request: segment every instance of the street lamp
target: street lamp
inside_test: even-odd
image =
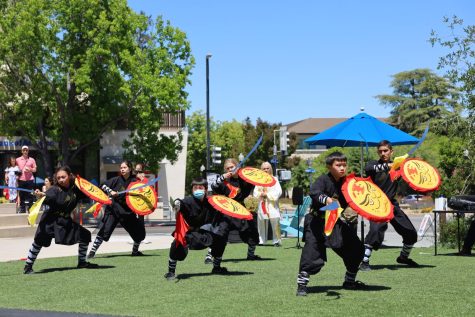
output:
[[[206,169],[209,170],[210,168],[210,129],[209,98],[209,60],[212,56],[209,52],[206,56],[206,129],[207,133],[206,152]]]

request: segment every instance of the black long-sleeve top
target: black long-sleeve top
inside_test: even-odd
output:
[[[368,175],[371,179],[387,196],[391,200],[393,200],[397,192],[398,183],[391,181],[389,173],[390,169],[389,164],[380,160],[375,160],[367,163],[365,169],[366,175]],[[388,162],[392,164],[392,161]]]
[[[319,209],[326,205],[328,198],[338,199],[340,205],[344,210],[348,205],[344,197],[341,189],[345,179],[344,177],[337,181],[331,174],[332,173],[328,173],[320,176],[311,184],[310,189],[310,196],[312,199],[312,210],[318,214],[323,213]]]
[[[108,195],[113,191],[117,192],[126,190],[130,183],[137,181],[135,177],[131,175],[126,179],[121,175],[119,176],[113,177],[107,180],[101,185],[101,189]],[[132,213],[132,212],[126,203],[126,194],[121,194],[113,198],[112,208],[117,209],[115,210],[122,214]]]
[[[238,177],[238,178],[231,177],[227,180],[223,180],[222,178],[218,178],[217,182],[211,185],[212,190],[215,194],[224,195],[237,201],[242,204],[244,203],[244,199],[250,195],[253,191],[255,186],[245,181]]]
[[[73,184],[68,188],[64,188],[56,185],[51,187],[46,191],[46,195],[43,204],[50,206],[47,212],[48,214],[52,214],[63,217],[68,218],[75,208],[80,200],[89,198],[75,185]]]
[[[189,196],[180,201],[180,206],[179,210],[190,227],[191,230],[200,228],[203,224],[211,223],[216,215],[216,211],[214,209],[209,203],[205,197],[202,201],[193,197]]]

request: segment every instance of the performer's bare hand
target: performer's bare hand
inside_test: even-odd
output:
[[[39,198],[40,197],[42,197],[46,195],[46,194],[41,191],[38,189],[37,188],[34,192],[34,195]]]
[[[117,197],[118,196],[118,192],[116,191],[111,191],[110,195],[113,197]]]
[[[333,199],[329,197],[328,197],[326,201],[327,206],[328,205],[332,203],[333,203]]]
[[[231,172],[226,172],[228,173],[224,173],[223,176],[222,174],[223,178],[228,179],[234,174]]]

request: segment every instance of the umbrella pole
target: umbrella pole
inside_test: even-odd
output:
[[[363,142],[361,142],[360,145],[360,150],[361,148],[360,155],[360,176],[363,177],[363,167],[364,161]],[[364,220],[362,216],[358,216],[360,217],[361,238],[361,241],[364,242]]]

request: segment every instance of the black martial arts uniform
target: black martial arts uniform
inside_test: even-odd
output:
[[[348,271],[354,273],[358,272],[358,266],[362,259],[364,248],[362,243],[354,231],[350,228],[349,224],[339,219],[337,221],[330,236],[326,237],[324,233],[325,217],[325,211],[318,210],[326,205],[326,201],[329,197],[338,200],[341,208],[345,209],[348,205],[341,191],[344,178],[336,181],[330,173],[321,176],[311,185],[310,194],[312,201],[311,212],[305,216],[304,225],[304,234],[303,238],[305,243],[302,253],[300,263],[300,271],[306,272],[310,275],[317,274],[321,269],[327,259],[326,254],[326,248],[330,247],[342,258]]]
[[[365,168],[366,173],[377,186],[387,195],[394,207],[394,217],[390,222],[398,234],[402,236],[403,240],[403,244],[412,246],[413,244],[417,242],[417,232],[407,215],[401,209],[398,202],[395,198],[397,191],[397,181],[393,182],[390,178],[389,172],[390,168],[388,164],[380,160],[378,161],[372,161],[367,164]],[[378,223],[370,221],[370,229],[365,239],[365,245],[371,246],[375,250],[379,249],[384,239],[385,232],[388,227],[388,223]]]
[[[209,203],[205,196],[202,200],[192,197],[186,197],[182,200],[177,200],[176,203],[179,204],[179,212],[189,226],[185,236],[186,246],[180,243],[175,239],[171,244],[169,255],[169,272],[164,276],[168,279],[173,279],[175,275],[176,261],[183,261],[187,256],[189,250],[201,250],[211,246],[212,250],[212,255],[215,260],[213,271],[215,273],[228,273],[222,271],[225,269],[220,267],[221,259],[225,249],[229,232],[229,224],[222,214],[216,211]]]
[[[86,256],[88,244],[91,240],[91,232],[72,220],[71,215],[80,199],[88,199],[88,197],[84,194],[73,184],[68,188],[64,188],[56,185],[47,190],[43,204],[49,207],[40,218],[32,246],[29,251],[25,266],[24,273],[27,274],[33,273],[32,267],[42,247],[50,247],[53,237],[56,244],[71,245],[79,243],[78,263],[78,267],[91,267],[90,263],[86,263]]]
[[[222,177],[217,180],[217,182],[211,185],[212,190],[214,194],[224,195],[235,200],[244,206],[244,199],[250,195],[253,191],[255,186],[239,178],[231,177],[228,179],[223,179]],[[252,212],[253,219],[249,220],[241,220],[229,217],[234,229],[237,230],[242,241],[248,244],[248,249],[247,258],[251,260],[258,260],[261,258],[254,254],[255,249],[259,242],[259,237],[257,225],[257,213]]]
[[[109,241],[112,234],[118,223],[129,233],[134,242],[132,252],[132,256],[143,255],[138,250],[140,243],[144,240],[146,235],[144,223],[127,205],[126,200],[126,194],[121,194],[116,197],[114,197],[111,205],[106,205],[104,217],[103,217],[100,229],[97,235],[92,248],[87,258],[93,258],[99,247],[103,241]],[[127,180],[122,176],[117,176],[106,181],[100,188],[109,195],[113,191],[119,192],[126,190],[130,183],[138,181],[135,177],[131,175]]]

